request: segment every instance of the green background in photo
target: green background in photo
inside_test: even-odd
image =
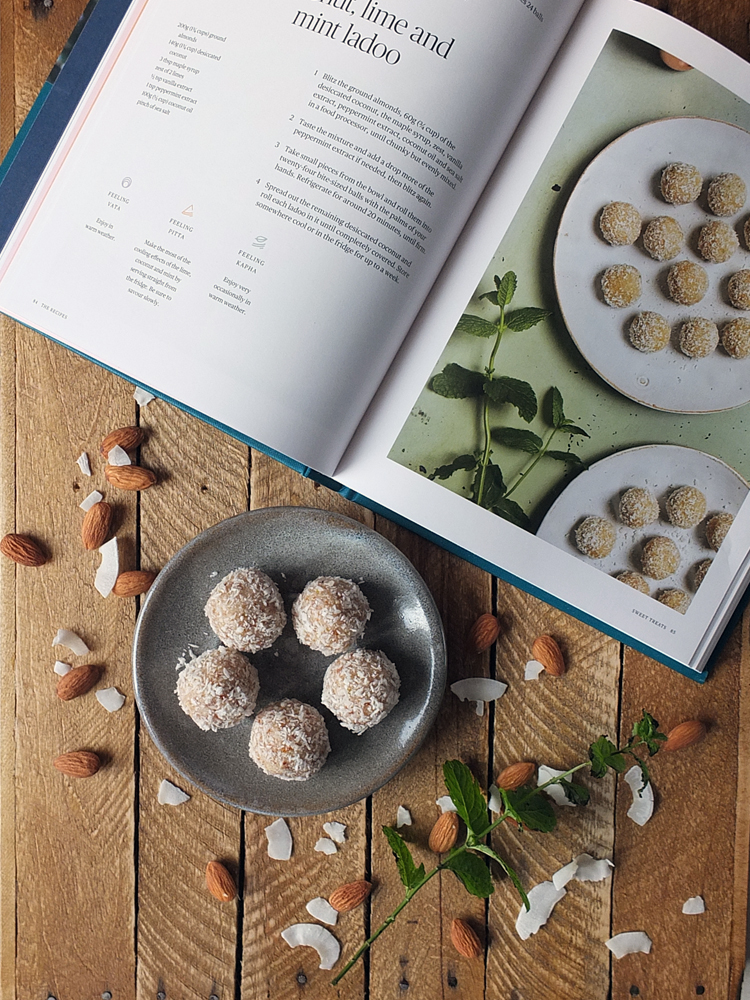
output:
[[[652,47],[617,31],[611,35],[466,310],[494,322],[499,310],[478,296],[495,288],[493,277],[512,269],[518,276],[518,287],[511,309],[536,305],[552,310],[553,316],[527,332],[504,334],[495,365],[496,372],[530,382],[540,402],[540,414],[527,425],[509,405],[493,411],[491,424],[528,428],[544,438],[549,428],[541,417],[543,399],[552,385],[558,387],[565,401],[565,415],[590,433],[590,439],[557,435],[552,447],[563,451],[571,447],[587,464],[628,447],[653,443],[672,443],[696,448],[721,458],[746,478],[750,478],[750,453],[747,436],[750,425],[750,405],[718,413],[694,416],[656,411],[625,398],[595,374],[573,344],[557,308],[552,269],[553,246],[561,215],[577,180],[592,158],[614,139],[632,127],[654,119],[687,114],[723,120],[750,131],[750,106],[696,70],[680,74],[666,69]],[[424,475],[462,455],[482,449],[481,401],[474,399],[445,399],[425,387],[388,457]],[[544,458],[511,497],[531,516],[534,530],[550,503],[573,476],[562,462]],[[477,371],[486,365],[494,340],[454,333],[434,371],[438,372],[452,362]],[[492,461],[501,467],[506,484],[511,483],[530,457],[493,443]],[[472,473],[460,472],[440,483],[455,492],[470,495]]]

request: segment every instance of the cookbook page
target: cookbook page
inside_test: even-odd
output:
[[[581,0],[480,0],[458,5],[448,0],[395,0],[386,7],[374,0],[249,0],[244,4],[136,0],[0,260],[0,308],[15,318],[236,430],[323,472],[332,470],[575,14]]]
[[[337,476],[366,496],[396,498],[391,507],[502,570],[525,587],[668,660],[699,665],[746,583],[750,531],[748,425],[750,414],[750,116],[750,74],[744,62],[675,20],[628,0],[603,0],[590,6],[576,27],[492,188],[471,222],[462,253],[448,267],[418,325],[418,336],[408,343]],[[660,48],[696,68],[674,71],[661,60]],[[447,343],[437,324],[456,329]]]

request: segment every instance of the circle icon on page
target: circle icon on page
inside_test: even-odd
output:
[[[132,179],[129,177],[124,177],[121,183],[121,186],[126,189],[130,187],[132,183]]]

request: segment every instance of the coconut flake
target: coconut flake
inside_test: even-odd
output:
[[[567,806],[573,806],[576,804],[568,799],[563,788],[560,784],[553,784],[544,789],[544,792],[552,798],[558,805]],[[537,787],[554,778],[566,773],[565,771],[552,768],[545,765],[539,765],[537,775]]]
[[[403,826],[408,826],[412,825],[412,816],[408,809],[401,805],[399,805],[397,810],[396,825],[397,829]]]
[[[336,925],[338,918],[338,911],[325,899],[321,897],[317,897],[307,902],[306,907],[307,911],[315,918],[332,926]]]
[[[614,867],[613,861],[606,859],[595,859],[590,855],[586,853],[577,856],[575,860],[578,867],[574,877],[579,881],[584,882],[593,882],[602,881],[610,875]]]
[[[498,814],[504,811],[504,805],[501,794],[497,786],[493,784],[490,786],[489,793],[488,806],[491,812]]]
[[[107,464],[115,466],[127,466],[132,464],[129,456],[125,450],[119,445],[115,445],[107,452]]]
[[[265,828],[265,832],[268,843],[267,852],[269,857],[275,860],[287,861],[291,858],[293,844],[291,832],[284,818],[280,818]]]
[[[99,702],[108,712],[112,713],[121,709],[125,702],[126,698],[115,686],[103,689],[96,690],[96,697]]]
[[[484,701],[475,701],[475,710],[476,714],[480,717],[484,715],[485,703]]]
[[[281,932],[281,937],[290,947],[295,948],[299,946],[312,947],[318,952],[320,962],[319,969],[331,970],[340,956],[340,944],[330,931],[318,924],[304,923],[299,923],[291,926]]]
[[[138,385],[133,393],[133,397],[139,406],[147,406],[156,396]]]
[[[158,790],[158,803],[173,806],[181,805],[192,797],[166,779],[163,779]]]
[[[337,853],[337,848],[335,843],[330,838],[320,838],[313,847],[315,851],[328,855],[332,855]]]
[[[345,832],[346,830],[346,825],[335,821],[323,823],[323,829],[334,842],[338,844],[344,844],[346,840]]]
[[[682,914],[695,915],[705,913],[705,903],[703,899],[699,894],[686,900],[682,907]]]
[[[64,676],[72,669],[71,665],[67,663],[62,661],[56,660],[54,666],[54,672],[60,676]]]
[[[646,824],[653,814],[654,804],[653,788],[650,782],[642,789],[642,774],[638,765],[634,765],[624,775],[625,780],[632,790],[633,796],[633,801],[626,815],[641,827]]]
[[[526,939],[537,932],[548,920],[555,906],[566,894],[566,888],[557,889],[551,881],[545,881],[533,887],[528,893],[530,908],[528,912],[523,905],[516,922],[516,930],[522,940]]]
[[[545,669],[543,664],[535,660],[531,660],[526,663],[524,676],[524,680],[536,680]]]
[[[86,452],[82,452],[76,461],[83,475],[90,477],[92,474],[88,456]]]
[[[566,886],[569,881],[575,876],[578,870],[578,860],[574,859],[554,873],[552,877],[552,882],[555,888],[559,890]]]
[[[482,702],[482,703],[497,700],[504,694],[507,689],[508,685],[503,682],[483,677],[469,677],[450,684],[451,690],[461,701]]]
[[[620,959],[626,955],[641,952],[649,955],[652,945],[651,939],[643,931],[635,931],[633,932],[624,932],[616,935],[605,942],[606,946],[613,954],[616,958]]]
[[[449,795],[445,795],[436,800],[436,805],[440,808],[442,813],[449,812],[455,812],[457,811],[452,799]]]
[[[95,577],[94,586],[102,597],[108,597],[111,592],[119,574],[119,558],[116,536],[99,548],[99,552],[102,558]]]
[[[103,499],[103,495],[97,490],[93,490],[78,506],[85,511],[87,511],[97,503],[98,503]]]
[[[61,645],[66,647],[77,656],[81,656],[85,655],[89,652],[89,648],[81,638],[71,631],[67,629],[59,629],[55,637],[52,642],[52,646]]]

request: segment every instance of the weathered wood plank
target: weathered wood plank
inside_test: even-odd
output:
[[[171,770],[142,725],[140,736],[140,798],[138,850],[138,956],[137,995],[144,1000],[152,1000],[160,989],[172,998],[204,1000],[213,993],[221,997],[234,996],[239,902],[221,904],[205,888],[206,863],[220,859],[238,877],[241,813],[209,798]],[[201,531],[224,518],[248,509],[248,449],[224,434],[158,399],[140,410],[139,422],[147,434],[139,460],[157,473],[158,483],[140,495],[140,543],[142,568],[159,570],[175,552]],[[191,793],[190,801],[175,809],[157,804],[157,791],[164,777]]]

